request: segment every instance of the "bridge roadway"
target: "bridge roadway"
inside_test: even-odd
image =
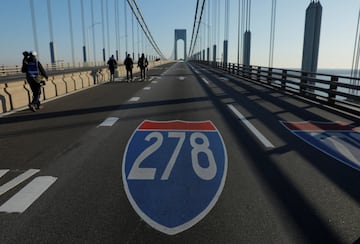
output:
[[[279,121],[341,121],[351,124],[359,122],[357,118],[287,94],[240,80],[201,66],[179,62],[167,64],[149,71],[149,81],[128,83],[124,82],[108,83],[48,102],[43,109],[35,113],[25,110],[0,118],[0,187],[32,168],[38,170],[0,196],[0,243],[354,243],[360,236],[360,172],[325,154],[297,137],[283,126]],[[140,218],[127,198],[122,178],[122,163],[127,143],[138,126],[143,120],[166,121],[174,120],[195,121],[212,121],[221,135],[226,147],[228,163],[227,176],[221,195],[211,211],[192,227],[174,235],[165,234],[153,228]],[[26,210],[7,209],[5,204],[35,178],[45,185],[38,199],[29,202]],[[40,176],[49,176],[55,181],[46,185]],[[116,118],[105,126],[100,126],[108,118]],[[251,123],[252,127],[239,117],[239,112]]]

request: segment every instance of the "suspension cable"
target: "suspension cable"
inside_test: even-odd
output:
[[[190,44],[190,48],[189,55],[187,56],[191,57],[193,53],[193,50],[197,42],[198,32],[199,34],[199,29],[203,14],[204,10],[204,8],[206,0],[203,0],[202,5],[202,7],[200,15],[199,21],[196,21],[196,17],[194,21],[195,22],[194,25],[195,26],[197,22],[197,28],[195,38],[192,37],[193,42]],[[197,10],[196,11],[197,13]]]
[[[165,57],[159,48],[152,35],[147,25],[136,2],[136,0],[132,0],[133,3],[130,2],[130,0],[127,0],[128,4],[142,29],[148,40],[154,49],[157,53],[162,59],[166,59]],[[137,12],[136,12],[134,7],[133,4],[135,5]]]
[[[274,49],[275,33],[275,29],[276,11],[276,0],[272,0],[271,18],[270,36],[270,40],[269,57],[269,67],[273,67]]]

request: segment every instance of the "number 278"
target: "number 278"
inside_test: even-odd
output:
[[[217,168],[213,153],[209,148],[210,143],[207,137],[204,133],[199,132],[195,132],[190,135],[190,144],[192,148],[191,153],[192,168],[198,177],[204,180],[211,180],[215,177],[217,172]],[[140,166],[143,161],[152,154],[156,152],[160,148],[163,143],[164,139],[163,135],[159,132],[152,132],[145,137],[145,141],[149,141],[154,138],[156,139],[154,143],[145,149],[136,159],[129,173],[127,178],[131,180],[154,180],[156,173],[157,168],[141,168]],[[186,139],[186,132],[168,132],[167,134],[168,138],[172,138],[179,139],[170,159],[167,164],[161,176],[161,180],[168,180],[176,161],[182,147]],[[207,167],[202,167],[199,162],[199,154],[202,153],[206,155],[208,162]]]

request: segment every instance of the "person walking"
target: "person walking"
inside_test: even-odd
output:
[[[33,94],[33,98],[31,103],[29,104],[29,108],[34,112],[39,109],[43,107],[40,102],[41,88],[42,85],[45,85],[45,78],[47,81],[48,77],[42,65],[37,59],[37,54],[35,51],[31,51],[27,57],[25,51],[23,54],[24,56],[22,70],[26,75],[26,79],[29,84]]]
[[[142,53],[142,54],[138,61],[138,67],[140,68],[141,74],[141,79],[144,80],[146,79],[146,69],[148,65],[148,61],[146,57],[145,58],[144,53]]]
[[[108,65],[108,67],[110,71],[110,82],[113,81],[114,81],[114,76],[115,70],[117,67],[117,63],[114,57],[114,55],[112,55],[109,59],[107,63]]]
[[[133,79],[132,68],[133,70],[133,61],[130,54],[128,54],[124,62],[125,67],[126,65],[127,79],[128,83],[129,81],[129,73],[130,75],[130,79],[131,79],[130,81],[134,80]]]

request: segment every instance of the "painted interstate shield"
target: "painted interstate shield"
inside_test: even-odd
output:
[[[152,227],[164,233],[171,235],[181,232],[191,227],[204,218],[216,203],[222,191],[225,181],[227,170],[227,156],[225,146],[221,136],[211,121],[196,122],[176,121],[161,122],[144,120],[135,131],[129,141],[124,155],[122,173],[124,186],[128,199],[139,216]]]
[[[355,127],[342,122],[315,122],[311,121],[295,122],[287,122],[283,121],[282,124],[294,134],[303,140],[326,154],[351,167],[360,171],[360,127]]]

